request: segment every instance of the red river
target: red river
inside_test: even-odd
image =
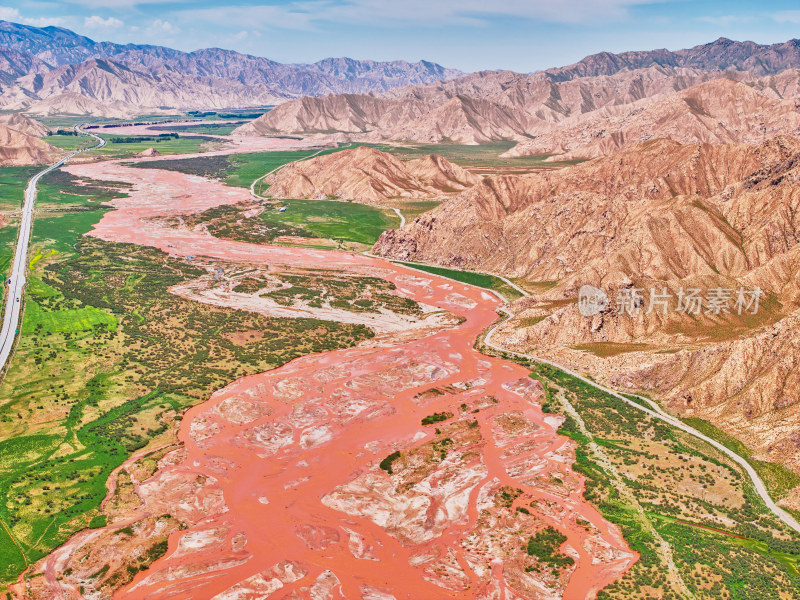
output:
[[[382,336],[350,349],[305,356],[272,371],[236,380],[184,414],[179,436],[183,445],[140,490],[146,507],[165,489],[187,481],[203,481],[201,489],[183,500],[179,509],[192,516],[189,528],[171,534],[167,553],[116,594],[127,600],[180,598],[230,600],[263,598],[438,599],[594,598],[596,592],[615,580],[637,559],[619,532],[583,499],[583,478],[571,471],[575,444],[556,433],[559,420],[541,412],[542,388],[521,365],[483,355],[473,348],[476,338],[498,318],[499,300],[483,290],[357,254],[250,244],[216,239],[203,232],[167,228],[148,218],[197,212],[219,205],[250,200],[248,192],[200,177],[173,172],[130,168],[111,161],[67,167],[71,173],[96,179],[129,182],[133,187],[129,197],[117,200],[90,235],[113,241],[150,245],[176,256],[196,256],[252,264],[333,269],[377,275],[395,283],[399,294],[463,318],[458,326]],[[395,450],[407,453],[436,439],[434,427],[421,427],[421,418],[439,411],[452,411],[455,420],[474,421],[471,441],[455,446],[440,463],[402,489],[377,464]],[[520,550],[530,535],[549,525],[567,537],[560,550],[575,562],[547,585],[523,569],[527,554]],[[503,486],[522,491],[505,512],[492,500]],[[524,423],[516,431],[503,426],[510,414]]]

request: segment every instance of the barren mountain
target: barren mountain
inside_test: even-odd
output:
[[[0,115],[0,124],[29,136],[38,137],[43,137],[47,135],[49,130],[46,126],[31,118],[17,113],[6,114]]]
[[[359,147],[290,164],[265,179],[270,184],[269,193],[276,197],[307,198],[337,197],[342,199],[381,204],[391,197],[417,198],[439,198],[467,188],[477,182],[477,177],[439,156],[432,155],[404,162],[392,155],[373,148]]]
[[[286,133],[302,134],[345,133],[353,140],[408,140],[423,143],[453,142],[471,144],[510,139],[522,142],[510,155],[569,152],[587,146],[574,156],[599,156],[654,137],[667,137],[687,143],[702,142],[726,143],[749,139],[757,142],[777,133],[792,133],[796,109],[794,101],[800,89],[796,70],[758,79],[747,73],[713,73],[680,68],[653,67],[610,75],[554,82],[547,72],[525,75],[509,72],[479,73],[436,84],[398,88],[386,93],[385,97],[336,95],[285,102],[237,132],[244,135]]]
[[[324,133],[336,131],[365,133],[378,122],[396,123],[417,118],[427,108],[421,103],[384,100],[370,96],[345,94],[343,95],[331,95],[320,98],[305,97],[295,101],[285,103],[266,114],[273,114],[268,120],[265,115],[238,128],[234,133],[242,135],[268,135],[280,132]]]
[[[523,139],[530,120],[525,114],[487,100],[458,96],[441,103],[433,104],[415,100],[385,99],[362,95],[332,95],[321,98],[305,98],[283,104],[252,122],[242,126],[234,132],[239,135],[266,135],[278,133],[347,133],[360,140],[414,140],[420,142],[436,142],[447,140],[458,143],[475,144],[497,139]]]
[[[41,103],[66,93],[80,94],[86,101],[75,101],[80,108],[96,107],[92,100],[108,104],[130,104],[138,113],[151,112],[158,108],[219,108],[269,105],[306,95],[383,92],[395,86],[426,83],[458,76],[461,72],[425,61],[410,63],[403,61],[380,62],[345,58],[329,58],[310,65],[285,65],[268,59],[215,48],[186,53],[158,46],[96,42],[65,29],[54,27],[38,28],[0,21],[0,82],[4,86],[0,95],[0,106],[19,110],[34,105],[41,113]]]
[[[739,42],[724,38],[720,38],[713,42],[673,52],[665,49],[625,52],[618,54],[604,52],[589,56],[572,65],[548,70],[557,80],[563,80],[591,76],[606,75],[643,68],[668,66],[689,68],[710,71],[748,71],[757,76],[775,74],[789,68],[800,68],[800,40],[795,39],[770,45],[762,45],[749,41]]]
[[[40,165],[50,163],[61,151],[47,143],[37,138],[4,125],[0,124],[0,164],[6,166]]]
[[[753,447],[765,460],[780,460],[800,470],[800,451],[796,436],[800,415],[794,384],[800,375],[798,368],[800,287],[796,275],[800,261],[800,187],[800,141],[794,138],[777,138],[760,144],[684,145],[669,140],[653,140],[616,154],[557,171],[523,176],[488,177],[399,230],[384,233],[373,251],[380,255],[487,271],[539,282],[537,294],[516,304],[519,315],[499,332],[509,347],[553,357],[619,387],[653,392],[675,410],[708,419]],[[690,289],[730,289],[730,308],[716,314],[707,303],[699,314],[675,311],[678,293]],[[588,283],[605,289],[612,302],[607,309],[590,318],[580,315],[575,302],[579,286]],[[738,312],[732,305],[737,289],[752,290],[757,286],[764,292],[758,313]],[[642,311],[633,315],[615,310],[617,295],[638,289]],[[667,293],[670,309],[648,311],[649,289]]]
[[[75,92],[68,92],[61,94],[55,95],[29,105],[25,112],[34,115],[43,116],[69,114],[74,115],[83,115],[108,118],[129,118],[141,114],[141,109],[132,104],[120,101],[108,102],[103,102]],[[155,110],[151,112],[162,112]]]
[[[795,244],[793,208],[794,191],[789,178],[778,187],[752,183],[761,171],[778,168],[793,171],[800,144],[795,138],[780,138],[758,146],[736,145],[682,145],[668,140],[653,140],[611,157],[595,160],[567,169],[524,176],[491,176],[401,229],[384,233],[376,246],[376,253],[510,275],[533,280],[559,280],[562,285],[575,284],[583,278],[601,284],[614,277],[618,282],[637,276],[663,281],[718,274],[739,278]]]
[[[611,154],[652,138],[668,138],[685,144],[698,143],[759,143],[777,135],[796,134],[800,129],[800,106],[796,100],[779,101],[765,96],[745,84],[722,78],[699,84],[664,99],[646,99],[623,106],[608,107],[564,120],[555,128],[550,127],[532,140],[520,143],[508,152],[509,156],[552,154],[562,159],[589,158]]]
[[[662,101],[690,87],[713,80],[731,80],[745,82],[764,97],[776,100],[796,98],[800,92],[796,68],[800,66],[800,41],[768,46],[723,40],[675,53],[664,50],[650,52],[594,55],[574,65],[525,75],[508,71],[482,72],[428,84],[397,87],[382,94],[382,98],[347,98],[329,96],[314,104],[301,99],[283,104],[240,133],[347,133],[351,139],[475,143],[508,139],[526,142],[534,137],[551,136],[522,145],[515,155],[535,153],[540,146],[564,153],[566,147],[593,146],[580,155],[597,156],[661,135],[686,142],[728,142],[741,140],[743,131],[725,132],[722,125],[711,123],[717,109],[725,123],[739,121],[714,93],[731,94],[724,81],[718,89],[708,88],[696,108],[678,100],[640,117],[654,122],[637,122],[636,116],[651,102]],[[631,127],[631,133],[621,139],[602,140],[621,127]],[[654,132],[677,116],[674,131]],[[757,118],[742,126],[758,126]],[[752,95],[745,102],[760,104]],[[777,112],[792,110],[789,103]],[[758,142],[769,134],[754,136]],[[779,134],[788,130],[776,125]],[[708,116],[701,111],[711,107]],[[677,135],[687,129],[688,135]]]
[[[606,106],[624,105],[644,98],[664,96],[719,75],[689,70],[652,68],[635,72],[556,83],[545,73],[526,75],[507,71],[478,73],[449,81],[426,85],[398,88],[386,93],[384,97],[331,95],[323,98],[304,98],[284,103],[236,132],[245,135],[256,134],[342,132],[353,134],[354,139],[412,140],[420,142],[453,141],[463,143],[476,143],[505,139],[524,140],[572,115],[587,113]]]

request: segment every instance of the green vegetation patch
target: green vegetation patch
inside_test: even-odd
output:
[[[520,298],[522,294],[498,277],[493,275],[475,272],[422,264],[397,261],[393,262],[419,270],[449,278],[467,284],[499,292],[505,298],[510,301]]]
[[[572,346],[573,349],[587,352],[599,357],[611,357],[627,353],[651,350],[657,349],[651,345],[640,343],[626,343],[604,342],[597,342],[595,343],[589,343]]]
[[[30,178],[42,169],[41,167],[0,167],[0,209],[6,211],[21,208],[24,197],[24,191]]]
[[[385,230],[399,227],[399,218],[391,211],[357,203],[323,200],[286,200],[261,214],[264,222],[289,225],[308,231],[311,237],[326,238],[341,241],[372,245]],[[285,211],[281,213],[279,207],[285,207]]]
[[[574,560],[560,552],[560,547],[568,538],[553,527],[547,527],[539,531],[528,539],[526,546],[526,551],[529,556],[536,557],[538,563],[548,566],[555,571],[574,564]],[[540,570],[538,566],[530,566],[525,569],[528,572],[535,572]]]
[[[401,452],[395,451],[386,457],[380,462],[379,467],[390,475],[392,475],[393,471],[392,467],[393,463],[401,457]]]
[[[61,135],[50,135],[43,139],[48,143],[57,148],[69,151],[73,151],[84,147],[94,145],[97,141],[93,138],[89,138],[85,136]]]
[[[207,156],[173,160],[151,161],[144,163],[137,163],[129,165],[139,168],[168,170],[218,179],[224,181],[229,185],[237,187],[249,187],[257,179],[269,172],[288,163],[308,158],[319,153],[315,150],[294,150],[290,151],[266,152],[226,155],[222,156]],[[329,149],[318,154],[325,154],[337,151],[337,149]]]
[[[533,364],[532,376],[547,384],[546,411],[561,413],[565,420],[558,433],[571,437],[578,445],[573,469],[586,477],[585,497],[600,510],[604,517],[619,526],[631,548],[640,553],[640,558],[622,577],[597,595],[600,600],[622,600],[654,596],[674,600],[684,597],[670,579],[655,532],[670,545],[677,570],[693,596],[699,600],[730,598],[748,600],[800,598],[800,578],[797,567],[800,556],[800,538],[769,512],[753,489],[751,480],[728,457],[702,441],[632,408],[627,403],[549,365]],[[595,447],[556,397],[564,393],[593,437]],[[609,471],[597,455],[600,450],[611,463],[617,475]],[[632,503],[628,494],[635,496],[638,506]]]
[[[155,136],[122,136],[105,134],[94,129],[91,133],[95,133],[107,141],[106,146],[95,151],[112,158],[121,158],[133,156],[151,147],[157,149],[160,154],[182,154],[199,153],[205,151],[205,143],[214,141],[214,138],[199,136],[187,136],[159,138]]]
[[[260,206],[247,204],[218,206],[198,214],[169,219],[169,224],[176,226],[180,225],[192,228],[202,224],[213,235],[220,238],[253,243],[270,243],[283,236],[319,239],[321,247],[333,247],[333,241],[324,246],[324,240],[332,240],[338,243],[353,243],[361,245],[373,245],[382,232],[399,225],[399,220],[393,212],[370,206],[347,202],[316,200],[287,200],[279,203],[267,205],[259,216],[246,218],[244,213]]]
[[[378,312],[386,310],[399,314],[422,317],[423,313],[416,301],[391,293],[397,288],[394,283],[377,277],[349,276],[334,272],[320,271],[306,274],[282,273],[276,275],[288,286],[263,293],[262,297],[269,297],[279,304],[289,307],[298,301],[308,303],[310,307],[319,308],[326,306],[354,312]]]
[[[170,131],[200,134],[227,135],[246,121],[239,121],[231,123],[194,123],[166,125],[153,126],[148,129],[155,131]]]
[[[474,145],[467,145],[447,143],[437,144],[425,144],[401,147],[377,146],[382,150],[397,154],[401,159],[416,158],[430,154],[437,154],[465,168],[514,168],[524,170],[530,170],[548,168],[557,168],[583,162],[579,160],[559,161],[546,161],[549,155],[539,155],[519,157],[501,157],[500,155],[515,146],[517,142],[509,141],[503,141],[486,144]]]
[[[692,417],[682,419],[685,423],[737,453],[748,461],[764,482],[772,498],[777,501],[785,497],[793,489],[800,486],[800,476],[781,464],[757,460],[752,457],[752,451],[744,444],[737,439],[710,423],[700,418]]]
[[[446,412],[440,412],[434,413],[425,417],[421,421],[421,425],[429,425],[445,421],[450,419],[454,416],[453,413],[445,411]]]
[[[35,332],[45,334],[57,332],[75,332],[90,331],[102,327],[112,331],[117,328],[117,319],[110,313],[90,306],[81,308],[56,310],[52,311],[43,310],[39,303],[31,301],[26,304],[23,325],[23,334],[30,334]]]

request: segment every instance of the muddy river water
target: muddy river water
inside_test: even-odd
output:
[[[250,244],[216,239],[203,232],[168,228],[149,218],[184,214],[249,200],[249,192],[200,177],[173,172],[132,168],[110,161],[68,167],[71,173],[96,179],[128,182],[133,186],[129,197],[116,200],[91,234],[106,240],[152,246],[176,256],[194,256],[250,264],[333,269],[380,276],[396,284],[397,293],[460,318],[460,324],[382,335],[353,348],[302,357],[274,370],[236,380],[184,414],[179,435],[183,447],[164,457],[156,474],[139,488],[143,511],[161,512],[167,497],[189,526],[170,535],[167,553],[116,594],[125,599],[207,598],[236,600],[261,598],[436,599],[588,598],[620,576],[637,559],[617,529],[583,498],[583,478],[572,471],[574,443],[555,433],[560,420],[542,413],[543,390],[524,367],[476,352],[475,339],[498,318],[499,299],[483,290],[359,254]],[[560,550],[574,562],[557,574],[525,568],[535,562],[523,549],[528,537],[548,526],[567,537]],[[435,426],[421,426],[422,418],[437,412],[452,412],[453,418]],[[402,452],[392,476],[378,465],[394,451]]]

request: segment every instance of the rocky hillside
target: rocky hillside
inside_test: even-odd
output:
[[[793,382],[798,380],[800,283],[796,275],[800,261],[800,139],[779,136],[759,144],[684,144],[662,139],[648,141],[621,152],[564,169],[525,176],[491,176],[398,230],[386,232],[372,251],[388,257],[498,273],[534,282],[535,297],[519,301],[516,308],[518,316],[498,333],[509,347],[552,357],[619,387],[653,392],[675,411],[708,419],[744,441],[763,459],[784,461],[800,471],[800,447],[795,436],[800,424],[800,409]],[[675,311],[679,293],[691,289],[730,289],[729,309],[716,314],[707,303],[698,314]],[[579,314],[576,301],[579,287],[586,283],[603,288],[610,299],[609,307],[590,318]],[[736,290],[757,288],[763,292],[758,313],[736,311],[732,300]],[[641,293],[641,310],[632,315],[616,310],[617,297],[634,289]],[[648,311],[650,289],[668,294],[670,309]]]
[[[680,67],[711,71],[747,71],[759,76],[776,74],[784,70],[800,68],[800,40],[796,39],[769,45],[763,45],[748,41],[740,42],[724,38],[720,38],[713,42],[673,52],[665,49],[627,52],[616,54],[604,52],[589,56],[575,64],[548,71],[557,79],[562,80],[589,76],[608,75],[624,71],[653,67]]]
[[[0,123],[0,165],[7,166],[18,166],[46,164],[53,161],[56,156],[62,154],[60,150],[48,144],[40,139],[4,125]]]
[[[414,198],[441,198],[467,188],[477,183],[477,177],[439,156],[433,155],[407,161],[402,161],[390,154],[369,147],[359,147],[290,164],[265,179],[270,184],[269,194],[276,197],[305,198],[317,198],[336,197],[341,199],[380,204],[393,197]]]
[[[716,76],[696,71],[652,69],[638,72],[554,83],[546,73],[527,75],[510,72],[479,73],[439,84],[398,88],[381,97],[332,95],[321,98],[306,98],[287,102],[237,131],[242,134],[309,133],[349,133],[353,139],[386,140],[412,140],[420,142],[480,143],[500,139],[528,140],[531,135],[574,114],[582,114],[610,105],[623,105],[645,98],[662,96]]]
[[[766,107],[760,98],[788,102],[768,117],[780,121],[783,115],[797,110],[792,103],[799,95],[800,42],[796,40],[768,46],[722,40],[678,52],[660,51],[592,55],[577,64],[526,75],[507,71],[477,73],[434,83],[393,88],[377,97],[332,95],[310,101],[303,99],[286,102],[238,132],[247,135],[285,133],[302,134],[345,133],[349,139],[476,144],[507,139],[521,142],[511,155],[558,153],[573,157],[601,156],[653,137],[668,137],[685,143],[702,142],[727,143],[747,138],[746,127],[754,131]],[[789,128],[773,122],[775,131],[750,136],[759,142],[772,133],[787,133]],[[755,111],[749,122],[739,124],[734,109]],[[658,104],[703,82],[709,84],[666,104]],[[758,97],[740,88],[726,87],[728,80],[747,84]],[[727,104],[716,94],[733,94],[737,102]],[[729,123],[735,127],[733,132],[722,131]],[[722,124],[712,122],[719,116]]]
[[[94,41],[65,29],[54,27],[39,28],[0,21],[0,83],[4,84],[0,98],[0,107],[16,110],[34,106],[37,113],[46,115],[48,110],[103,116],[125,116],[159,109],[220,108],[270,105],[293,98],[328,94],[385,92],[393,87],[427,83],[459,76],[460,72],[426,61],[411,63],[403,61],[380,62],[345,58],[329,58],[310,65],[286,65],[268,59],[215,48],[186,53],[163,47]],[[70,102],[62,101],[65,94],[77,94],[83,97]],[[116,106],[112,113],[101,111],[98,103]]]
[[[305,98],[284,103],[236,132],[243,135],[304,134],[346,134],[349,139],[371,141],[412,141],[422,143],[451,142],[473,144],[512,139],[521,143],[509,155],[557,153],[583,157],[600,156],[654,137],[668,137],[677,141],[726,143],[746,139],[762,140],[771,134],[792,132],[798,111],[795,100],[800,92],[797,71],[787,71],[778,76],[755,78],[749,73],[717,73],[669,68],[652,68],[611,75],[554,82],[547,73],[524,75],[508,72],[475,74],[445,83],[394,89],[383,97],[330,95],[320,98]],[[768,131],[760,129],[762,120],[766,118]]]
[[[49,130],[45,125],[27,116],[18,113],[0,114],[0,124],[29,136],[38,137],[43,137],[47,135]]]
[[[512,156],[550,154],[559,159],[592,158],[611,154],[653,138],[666,138],[686,144],[697,143],[725,144],[743,142],[756,144],[778,135],[800,133],[800,103],[796,100],[777,100],[766,96],[746,84],[722,78],[695,85],[674,95],[659,100],[647,99],[621,106],[612,106],[566,119],[556,127],[546,127],[535,139],[519,143],[506,154]]]
[[[794,138],[778,138],[758,146],[738,145],[685,145],[662,139],[650,141],[613,156],[587,162],[571,168],[525,176],[491,176],[399,230],[385,232],[374,251],[397,258],[436,262],[450,266],[501,273],[531,280],[558,280],[564,285],[574,285],[590,279],[602,284],[614,277],[618,282],[636,276],[661,281],[676,281],[686,277],[719,274],[739,278],[796,244],[794,237],[776,233],[796,231],[793,201],[800,201],[800,195],[793,184],[796,160],[800,160],[800,143]]]

